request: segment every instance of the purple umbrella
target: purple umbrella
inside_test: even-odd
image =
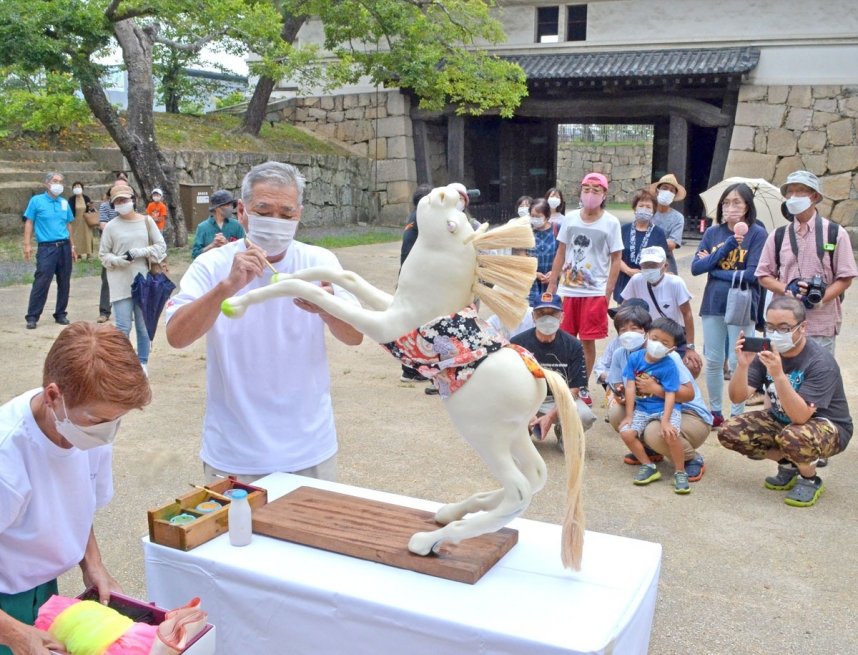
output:
[[[168,299],[175,288],[175,284],[163,273],[148,273],[145,277],[139,272],[133,281],[131,289],[133,301],[141,308],[150,340],[154,338],[159,318]]]

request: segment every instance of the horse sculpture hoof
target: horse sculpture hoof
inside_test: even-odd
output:
[[[430,532],[421,532],[413,535],[409,541],[408,547],[409,551],[418,555],[425,556],[433,552],[437,554],[441,548],[442,540],[437,539],[437,534]]]
[[[226,316],[230,318],[240,318],[246,312],[246,306],[242,304],[238,304],[236,298],[228,298],[221,303],[221,312]]]
[[[450,504],[443,506],[435,515],[433,520],[440,525],[446,525],[454,521],[462,518],[462,514],[458,510],[457,504]]]

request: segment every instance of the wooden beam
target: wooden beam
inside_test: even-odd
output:
[[[732,119],[729,124],[718,128],[710,170],[707,189],[723,179],[725,171],[731,143],[733,127]],[[734,117],[738,102],[738,88],[726,91],[722,109],[722,113]]]
[[[448,125],[447,134],[447,162],[448,182],[462,181],[464,178],[464,145],[465,141],[464,126],[464,117],[456,115],[452,115],[447,118]]]
[[[433,187],[432,173],[429,156],[429,147],[426,123],[415,119],[412,123],[417,182],[419,184],[428,184]]]
[[[677,114],[671,114],[670,118],[668,156],[668,172],[673,173],[682,184],[688,181],[687,171],[688,145],[688,122],[681,116]],[[685,214],[685,200],[676,203],[682,206],[678,210]]]

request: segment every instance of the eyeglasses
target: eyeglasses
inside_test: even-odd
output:
[[[776,326],[766,323],[765,326],[765,332],[770,333],[789,334],[799,327],[802,323],[797,324],[793,326],[783,326],[785,325]]]
[[[741,200],[726,200],[721,203],[721,206],[724,208],[735,206],[741,208],[746,206],[745,202]]]

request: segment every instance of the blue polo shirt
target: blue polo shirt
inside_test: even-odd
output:
[[[61,197],[53,198],[46,192],[31,198],[24,213],[24,217],[34,223],[35,238],[38,243],[63,240],[69,238],[68,224],[74,220],[74,215],[70,206],[66,199]]]

